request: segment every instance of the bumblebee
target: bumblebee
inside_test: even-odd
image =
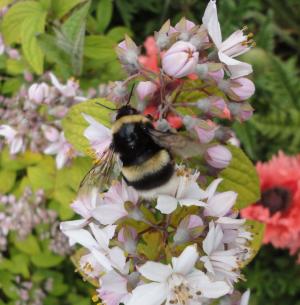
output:
[[[172,180],[176,178],[174,156],[179,156],[185,159],[200,154],[204,152],[204,147],[197,141],[189,136],[181,135],[177,133],[163,132],[155,129],[151,119],[143,115],[134,108],[129,105],[121,106],[117,111],[116,119],[112,126],[112,142],[109,148],[97,163],[87,174],[81,183],[81,187],[86,186],[96,186],[102,191],[109,185],[112,179],[114,166],[118,158],[121,162],[121,174],[126,183],[136,189],[138,192],[146,197],[152,196],[156,193],[161,193],[170,187]]]

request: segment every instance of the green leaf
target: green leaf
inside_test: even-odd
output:
[[[113,5],[112,0],[100,0],[98,3],[96,11],[96,14],[98,22],[98,27],[100,32],[104,32],[109,24],[111,20],[113,11]]]
[[[116,60],[117,57],[115,52],[114,49],[116,45],[114,41],[109,38],[105,36],[95,35],[91,35],[86,37],[84,49],[84,54],[87,58],[96,59],[104,62],[109,61]]]
[[[68,187],[57,187],[54,192],[53,197],[56,200],[60,203],[59,214],[60,218],[63,220],[67,220],[73,217],[75,212],[71,209],[70,205],[72,202],[76,197],[76,192],[75,192]]]
[[[88,12],[90,5],[90,1],[89,1],[79,9],[73,12],[73,13],[64,23],[60,29],[56,29],[57,41],[57,45],[63,50],[70,56],[70,57],[74,75],[80,75],[82,68],[82,64],[84,41],[85,37],[86,21]]]
[[[46,191],[50,192],[54,189],[55,183],[55,173],[56,171],[54,162],[53,158],[46,156],[45,155],[42,162],[35,166],[28,167],[27,170],[27,174],[31,184],[34,190],[43,189]]]
[[[43,67],[44,55],[39,45],[37,40],[36,35],[44,32],[45,23],[46,19],[46,12],[42,12],[42,13],[35,15],[32,17],[24,20],[22,24],[21,32],[22,38],[22,48],[24,55],[26,59],[33,69],[37,74],[43,74]]]
[[[45,253],[41,253],[43,254],[39,254],[32,256],[31,257],[31,261],[36,267],[45,268],[49,268],[54,267],[58,265],[62,262],[64,258],[62,256],[51,254]]]
[[[16,300],[19,298],[19,294],[17,288],[14,284],[13,281],[15,277],[11,272],[0,270],[0,287],[3,292],[5,295],[7,297],[11,299]]]
[[[116,107],[113,103],[108,101],[104,99],[93,99],[88,101],[80,103],[72,107],[69,111],[66,117],[64,118],[62,123],[66,138],[76,149],[82,152],[87,153],[90,149],[90,145],[87,139],[83,135],[85,130],[89,125],[83,117],[82,114],[87,114],[91,116],[96,120],[107,127],[110,127],[110,116],[112,111],[98,105],[95,103],[98,102],[109,107]]]
[[[42,34],[37,37],[39,45],[46,57],[50,62],[55,63],[57,68],[58,68],[65,79],[69,78],[72,74],[68,56],[61,50],[57,47],[55,37],[48,34]]]
[[[246,230],[251,232],[253,236],[253,239],[251,240],[249,245],[247,245],[251,250],[251,254],[249,258],[246,262],[244,262],[242,267],[243,267],[250,263],[254,258],[257,254],[262,244],[264,235],[265,228],[265,224],[252,220],[247,220],[245,225],[246,229]]]
[[[18,78],[13,78],[6,80],[3,85],[1,89],[2,94],[12,94],[18,91],[22,84],[22,80]]]
[[[58,18],[59,19],[65,15],[76,6],[81,3],[83,3],[87,1],[88,0],[52,0],[52,9],[54,14],[54,18]]]
[[[1,154],[1,166],[6,169],[11,170],[17,170],[25,168],[28,166],[37,164],[38,163],[42,160],[42,155],[38,153],[36,153],[29,151],[24,152],[24,153],[14,157],[10,156],[8,149],[4,149]]]
[[[16,172],[14,171],[2,169],[0,171],[0,193],[4,194],[10,191],[13,187],[15,183],[16,179]]]
[[[138,243],[137,249],[138,253],[143,255],[147,257],[150,260],[156,260],[160,254],[163,242],[162,232],[147,232],[142,235],[142,241]]]
[[[107,37],[115,42],[119,42],[123,40],[126,34],[129,36],[133,36],[133,34],[131,30],[129,28],[121,26],[120,26],[112,28],[107,34]]]
[[[22,74],[23,75],[25,68],[24,62],[21,60],[19,60],[11,59],[10,58],[6,60],[6,67],[7,73],[11,74],[12,75],[18,75]]]
[[[21,38],[23,22],[29,23],[31,19],[39,19],[38,15],[39,16],[44,16],[46,13],[40,3],[36,1],[20,1],[11,7],[5,15],[3,21],[2,27],[2,31],[6,43],[9,44],[16,42],[21,43]]]
[[[26,239],[22,240],[15,239],[14,244],[17,249],[25,253],[30,255],[34,255],[40,253],[40,248],[36,237],[32,235],[28,235]]]
[[[30,274],[29,271],[29,260],[28,256],[22,253],[20,253],[15,255],[10,259],[4,259],[0,261],[0,269],[8,270],[9,271],[14,274],[21,274],[24,278],[29,278]]]
[[[260,197],[260,190],[258,176],[255,168],[251,162],[243,152],[242,150],[238,148],[233,146],[228,146],[232,154],[232,160],[227,168],[220,172],[220,177],[224,179],[217,190],[224,191],[234,191],[238,193],[237,201],[235,206],[238,210],[246,207],[251,204],[256,202]]]

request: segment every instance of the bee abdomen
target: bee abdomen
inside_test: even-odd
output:
[[[123,176],[128,185],[133,187],[138,190],[149,190],[155,188],[164,184],[169,181],[172,176],[174,172],[174,167],[172,159],[168,151],[164,149],[162,149],[145,161],[140,164],[136,165],[128,166],[123,166],[122,171]]]

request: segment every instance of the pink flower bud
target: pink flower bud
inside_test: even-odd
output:
[[[225,92],[232,100],[237,101],[241,101],[245,100],[249,98],[253,95],[255,91],[255,87],[252,81],[247,78],[241,77],[242,78],[238,78],[228,81],[220,81],[218,84],[219,88]]]
[[[195,47],[191,43],[182,41],[178,41],[167,51],[162,59],[162,66],[165,73],[172,77],[179,78],[186,76],[194,72],[196,65],[197,65],[199,53],[197,52]]]
[[[217,128],[216,126],[210,126],[208,125],[204,127],[196,126],[194,128],[196,132],[201,143],[207,143],[211,142],[214,138],[215,136],[215,132]]]
[[[45,83],[44,82],[39,84],[37,83],[31,85],[28,91],[28,95],[29,99],[38,104],[41,104],[49,94],[49,86]]]
[[[227,167],[232,159],[232,155],[230,151],[225,147],[221,145],[217,145],[212,147],[208,148],[205,154],[205,158],[208,164],[215,168],[221,169]]]
[[[144,100],[146,98],[152,97],[154,93],[157,89],[157,87],[153,82],[149,81],[140,81],[136,88],[136,92],[140,100]]]
[[[134,42],[129,36],[125,36],[125,40],[118,44],[118,46],[116,49],[117,54],[121,63],[125,69],[128,73],[134,73],[139,70],[139,65],[138,56],[140,52],[139,48],[138,48]]]
[[[228,103],[228,107],[230,111],[231,116],[235,117],[237,119],[242,122],[250,119],[253,114],[253,109],[251,105],[247,102],[243,102],[245,103]]]

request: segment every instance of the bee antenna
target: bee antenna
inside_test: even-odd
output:
[[[118,109],[116,108],[114,109],[102,104],[98,102],[96,102],[96,104],[110,110],[115,111]]]
[[[135,84],[134,84],[131,89],[130,94],[128,100],[126,104],[126,107],[130,102],[131,98],[133,94],[133,89],[134,91]]]

